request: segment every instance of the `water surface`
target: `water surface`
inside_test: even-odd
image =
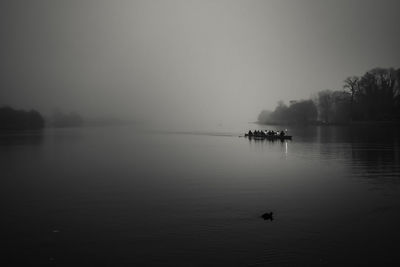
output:
[[[261,128],[254,125],[242,125],[233,127],[216,126],[200,130],[151,130],[134,127],[106,127],[51,129],[40,132],[9,132],[0,134],[0,190],[2,203],[1,237],[6,259],[15,265],[31,263],[65,266],[78,265],[136,265],[211,266],[316,265],[371,264],[380,265],[400,263],[397,248],[400,241],[400,154],[398,130],[388,127],[375,129],[355,127],[301,127],[287,129],[295,137],[289,142],[250,141],[238,135],[250,128]],[[264,221],[259,216],[268,211],[274,211],[274,221]]]

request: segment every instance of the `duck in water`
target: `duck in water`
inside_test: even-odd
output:
[[[272,222],[273,218],[273,212],[268,212],[266,213],[265,213],[262,215],[260,216],[265,220],[271,220]]]

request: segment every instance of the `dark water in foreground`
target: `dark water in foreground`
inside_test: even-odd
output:
[[[376,129],[335,127],[315,127],[288,129],[295,136],[292,142],[251,141],[237,136],[243,131],[255,127],[228,129],[203,132],[151,132],[128,127],[67,129],[47,130],[43,132],[0,133],[0,172],[2,261],[11,265],[30,264],[65,266],[115,266],[152,265],[189,266],[340,265],[394,265],[400,263],[400,135],[398,130],[385,128]],[[266,211],[274,211],[274,221],[265,221],[258,217]]]

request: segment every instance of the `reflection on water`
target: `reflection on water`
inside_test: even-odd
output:
[[[6,131],[0,132],[0,146],[4,147],[5,146],[24,146],[39,145],[42,143],[43,139],[43,131],[41,130],[35,130],[33,131],[22,131],[18,132],[14,131]]]
[[[294,137],[294,142],[290,141],[253,139],[249,139],[250,143],[254,142],[260,146],[279,146],[284,147],[285,154],[288,154],[288,150],[292,144],[297,149],[301,143],[301,149],[310,157],[320,158],[322,160],[340,161],[343,166],[349,166],[352,170],[354,176],[374,179],[378,183],[380,182],[385,183],[389,182],[396,183],[400,183],[400,131],[397,127],[387,126],[376,127],[366,126],[356,126],[352,127],[342,126],[332,126],[328,127],[303,127],[291,128],[290,132]]]
[[[291,129],[295,132],[296,140],[306,143],[317,144],[319,151],[317,155],[323,159],[342,161],[343,165],[351,167],[353,175],[366,178],[371,178],[373,182],[382,183],[390,182],[395,183],[400,183],[400,131],[398,127],[388,126],[373,127],[369,126],[357,126],[351,127],[341,126],[332,126],[330,127],[306,127]]]
[[[398,129],[393,127],[367,127],[329,127],[321,129],[319,135],[320,142],[324,144],[321,148],[320,156],[330,155],[334,155],[342,160],[344,164],[350,166],[354,175],[370,179],[374,182],[379,183],[388,183],[386,182],[396,183],[400,183],[400,156],[399,141],[400,133]]]
[[[363,265],[367,264],[394,265],[400,262],[395,244],[400,242],[399,224],[400,192],[399,182],[400,164],[399,133],[397,129],[360,127],[307,127],[289,128],[293,141],[248,140],[238,135],[248,129],[199,132],[150,132],[128,127],[110,128],[78,128],[46,130],[42,132],[0,133],[0,192],[4,206],[0,225],[2,241],[6,257],[17,265],[37,263],[41,265],[54,264],[63,266],[80,265],[259,265]],[[264,212],[273,212],[273,220],[265,221],[259,218]]]

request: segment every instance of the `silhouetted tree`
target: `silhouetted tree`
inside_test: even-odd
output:
[[[365,73],[363,76],[359,77],[354,76],[347,78],[344,82],[344,89],[349,90],[350,96],[350,118],[353,120],[367,120],[371,121],[388,120],[400,120],[400,69],[386,68],[375,68]]]
[[[346,92],[342,91],[333,91],[331,96],[332,102],[332,112],[331,123],[346,123],[350,121],[351,121],[351,106],[350,102],[351,97],[351,93]]]
[[[394,96],[395,110],[396,108],[394,116],[396,120],[400,121],[400,68],[394,72],[396,82],[395,84],[395,88],[394,92],[395,92]]]
[[[34,110],[28,111],[20,110],[16,110],[10,107],[0,107],[0,129],[11,130],[19,130],[36,129],[40,129],[44,127],[44,120],[40,113]]]
[[[386,68],[376,68],[366,72],[362,77],[353,76],[346,78],[343,85],[344,91],[334,91],[328,90],[320,91],[316,98],[317,108],[312,100],[293,101],[288,107],[281,101],[273,112],[269,114],[265,113],[259,115],[259,121],[265,123],[309,123],[315,121],[318,115],[321,120],[327,123],[347,123],[351,121],[400,121],[400,69]]]
[[[345,79],[344,82],[345,83],[343,87],[344,89],[348,89],[350,92],[351,97],[350,98],[350,116],[351,120],[353,119],[353,115],[354,111],[353,112],[354,101],[354,97],[358,88],[359,83],[359,79],[357,76],[353,76]]]
[[[259,118],[259,123],[284,123],[307,124],[316,121],[318,113],[316,106],[312,100],[303,100],[299,101],[294,101],[289,107],[281,101],[278,102],[278,105],[272,113],[268,113],[264,112],[260,113]]]
[[[290,122],[295,123],[306,124],[314,122],[317,120],[318,113],[317,108],[315,104],[312,100],[301,100],[290,105],[289,110],[290,118]]]
[[[398,94],[398,90],[396,87],[398,83],[398,72],[393,69],[387,69],[377,68],[368,72],[361,77],[359,81],[357,94],[356,94],[358,109],[360,111],[362,120],[386,120],[394,118],[396,107],[396,98]]]

